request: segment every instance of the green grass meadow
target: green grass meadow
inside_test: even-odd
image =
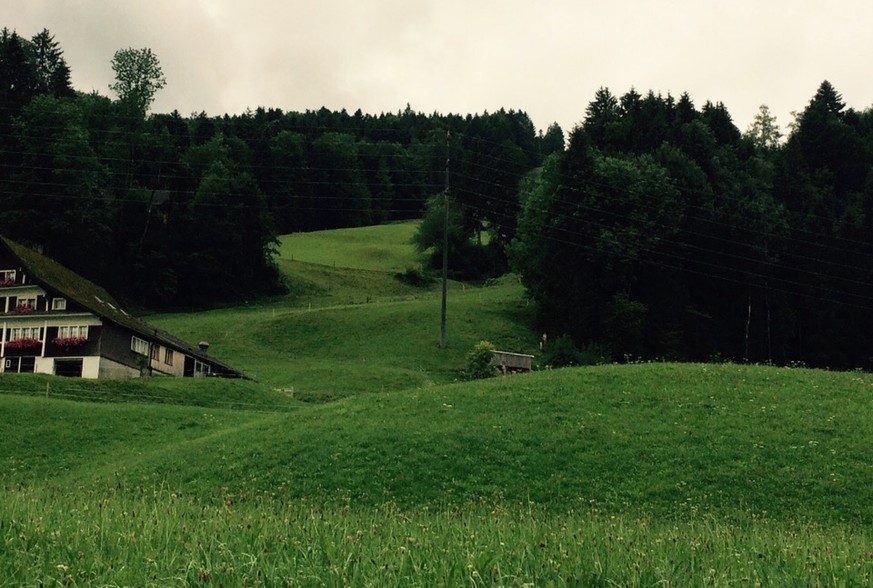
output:
[[[348,251],[337,245],[337,267],[319,255],[332,234],[283,238],[281,265],[293,286],[289,295],[233,309],[149,317],[155,323],[193,341],[209,339],[213,353],[258,378],[254,381],[154,379],[118,382],[72,380],[30,375],[0,375],[0,586],[870,586],[873,575],[873,375],[723,364],[633,364],[554,370],[474,382],[457,381],[467,352],[482,338],[509,350],[535,353],[539,337],[529,327],[532,316],[517,279],[507,278],[486,286],[449,286],[449,347],[439,350],[439,285],[416,289],[394,279],[394,272],[418,263],[408,241],[409,226],[399,223],[363,239],[389,249],[383,254],[362,251],[353,231],[345,235]],[[365,267],[360,257],[393,261]]]
[[[419,260],[415,258],[410,242],[418,226],[416,220],[369,227],[292,234],[281,237],[279,252],[282,259],[339,268],[395,272],[420,265]]]

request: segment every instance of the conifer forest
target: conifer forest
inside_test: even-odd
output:
[[[518,275],[537,310],[537,327],[582,354],[594,350],[616,362],[657,359],[700,361],[722,360],[847,369],[873,369],[873,110],[850,109],[837,89],[824,80],[783,130],[764,105],[748,129],[738,129],[724,104],[630,88],[622,95],[604,87],[597,91],[567,134],[555,122],[540,132],[525,112],[511,108],[476,114],[419,113],[412,108],[381,114],[326,110],[296,112],[264,107],[226,116],[150,112],[151,101],[165,84],[158,57],[148,49],[120,49],[110,61],[116,77],[110,96],[73,89],[63,50],[47,29],[30,38],[3,28],[0,45],[0,234],[36,248],[142,309],[186,309],[238,303],[282,292],[287,287],[272,258],[279,234],[423,219],[414,242],[423,254],[423,272],[438,271],[446,225],[450,276],[460,280],[482,281],[511,272]]]

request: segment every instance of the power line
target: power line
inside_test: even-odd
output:
[[[843,238],[838,236],[828,236],[828,242],[823,244],[816,241],[798,238],[798,234],[810,235],[814,239],[821,238],[818,233],[796,228],[789,234],[774,234],[744,226],[733,225],[713,218],[700,218],[699,221],[725,227],[740,234],[791,241],[804,246],[851,254],[855,252],[858,246],[868,246],[865,242]],[[507,185],[486,179],[472,172],[476,170],[506,174],[518,181],[525,174],[494,166],[512,161],[485,151],[477,152],[478,160],[468,160],[464,162],[468,169],[467,174],[462,170],[457,172],[458,178],[482,187],[491,187],[507,189]],[[294,206],[295,210],[318,212],[335,211],[337,206],[329,204],[345,202],[345,197],[320,193],[311,195],[298,195],[298,200]],[[360,182],[348,182],[304,180],[288,181],[262,179],[257,184],[261,186],[279,185],[305,187],[328,186],[356,186],[367,183],[365,179]],[[462,181],[455,190],[460,195],[467,194],[476,197],[484,197],[493,202],[517,206],[518,201],[509,196],[503,197],[500,193],[488,194],[465,187]],[[678,234],[689,235],[719,241],[737,247],[741,247],[747,244],[726,237],[702,233],[681,225],[674,228]],[[380,170],[353,168],[289,168],[278,167],[279,171],[313,172],[372,173]],[[665,238],[664,242],[680,247],[691,247],[705,253],[722,256],[727,255],[723,251],[684,241]],[[766,263],[775,268],[787,268],[795,272],[796,267],[733,253],[727,253],[735,259],[756,264]],[[496,149],[503,146],[503,143],[494,142],[475,136],[461,135],[467,149],[472,145],[490,145]],[[396,208],[397,204],[404,202],[418,204],[422,202],[422,197],[400,197],[394,196],[391,200],[391,207],[385,211],[408,213],[409,210]],[[83,201],[93,200],[94,196],[80,196],[31,191],[27,195],[47,197],[52,196]],[[839,261],[806,258],[801,261],[810,261],[850,270],[861,269]],[[248,117],[235,117],[230,119],[206,119],[219,128],[232,129],[232,122],[244,120]],[[397,183],[392,186],[426,190],[434,187],[434,182],[423,182]],[[589,206],[587,211],[604,215],[612,215],[618,220],[634,222],[632,217],[611,211],[600,210]],[[26,185],[47,188],[72,187],[76,185],[60,182],[51,183],[41,182],[34,182]],[[257,206],[257,204],[212,202],[207,205],[213,207],[237,207]],[[253,171],[277,168],[264,165],[253,165],[249,163],[241,166],[243,170]],[[821,279],[827,279],[833,276],[806,269],[800,268],[802,272]],[[493,214],[493,210],[483,208],[470,203],[465,204],[461,203],[465,208]],[[395,174],[410,174],[409,168],[393,168],[388,167],[387,172]],[[359,208],[354,206],[341,208],[349,212],[372,212],[372,208]],[[326,202],[327,206],[300,206],[299,201]],[[179,179],[187,179],[191,176],[167,174],[162,177],[166,180]],[[800,258],[799,254],[783,248],[779,250],[779,254]],[[152,160],[148,164],[174,166],[176,162]],[[97,159],[111,162],[130,163],[126,158],[105,159],[101,157]],[[335,130],[334,128],[309,124],[308,129]],[[49,168],[33,167],[37,171],[60,171],[56,168]],[[117,200],[121,202],[145,203],[133,198]],[[422,131],[423,135],[439,131],[438,127]],[[196,190],[176,192],[188,196],[196,194]],[[17,155],[36,156],[34,152],[18,152]],[[702,209],[688,203],[684,203],[686,209]],[[568,206],[580,206],[576,202],[565,200]],[[386,128],[381,131],[403,133],[399,130]],[[853,283],[866,286],[868,283],[850,279]],[[636,205],[642,207],[652,207],[639,201]],[[126,135],[127,131],[118,130],[120,136]],[[420,170],[426,175],[434,170]],[[78,172],[75,168],[69,168],[70,173]],[[391,153],[390,158],[402,156]],[[846,243],[844,248],[836,244]],[[600,183],[601,187],[613,188]],[[116,172],[109,170],[110,176]],[[695,193],[686,189],[685,193]],[[610,225],[600,225],[602,229]],[[495,165],[488,165],[489,160]],[[560,216],[564,213],[556,213]]]

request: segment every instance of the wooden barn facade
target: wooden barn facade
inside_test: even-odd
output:
[[[209,355],[205,351],[126,313],[105,290],[45,256],[14,241],[0,236],[0,371],[5,372],[54,374],[64,376],[90,378],[127,378],[145,375],[246,377],[242,373]]]

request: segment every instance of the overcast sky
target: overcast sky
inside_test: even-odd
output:
[[[698,109],[708,100],[724,102],[740,130],[745,130],[761,104],[767,103],[784,131],[791,119],[790,111],[802,111],[822,81],[828,79],[852,108],[865,109],[873,105],[873,78],[869,65],[873,59],[873,2],[866,0],[515,0],[15,0],[1,0],[0,23],[28,38],[47,27],[63,48],[75,89],[110,95],[111,59],[116,49],[149,47],[158,56],[168,83],[154,103],[152,112],[236,114],[261,106],[301,111],[323,107],[376,114],[404,109],[408,102],[415,111],[468,114],[505,108],[526,111],[540,130],[557,121],[567,132],[580,121],[596,90],[603,85],[619,96],[633,87],[644,95],[649,89],[678,96],[687,91]]]

